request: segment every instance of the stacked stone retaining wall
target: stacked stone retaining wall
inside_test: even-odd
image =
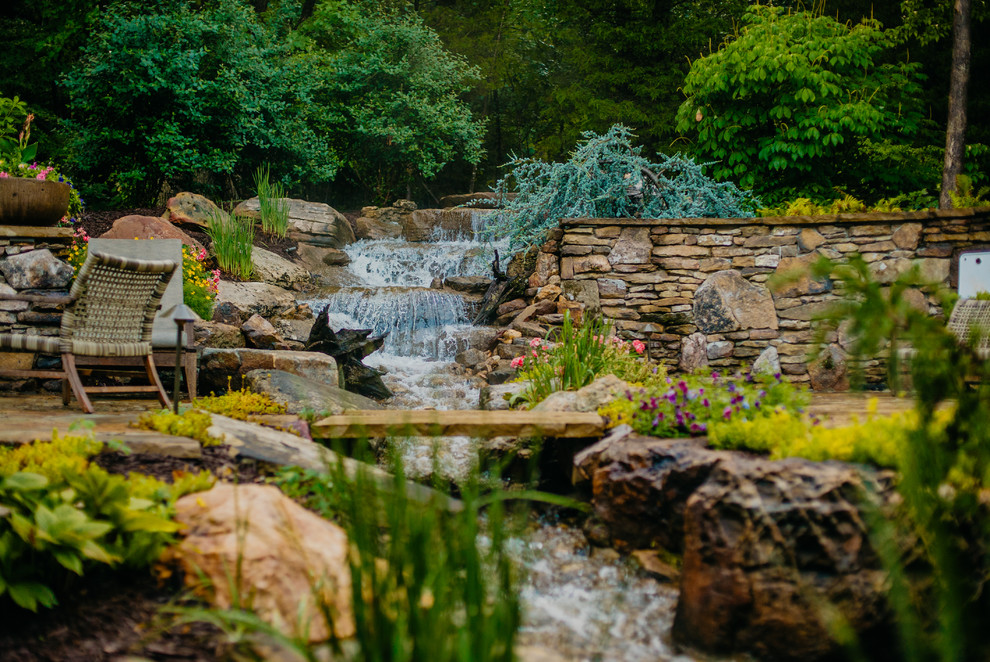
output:
[[[758,358],[800,382],[817,377],[814,364],[809,377],[809,354],[814,348],[813,318],[838,297],[831,282],[805,278],[773,293],[765,286],[771,275],[813,262],[820,254],[839,261],[856,252],[863,256],[881,282],[890,282],[916,262],[927,279],[955,288],[960,254],[968,250],[990,249],[990,208],[958,210],[741,219],[565,219],[542,248],[530,287],[559,286],[563,293],[561,309],[576,305],[598,311],[613,320],[621,336],[646,340],[651,356],[687,370],[704,364],[724,370],[749,366]],[[848,348],[843,338],[831,337],[830,359],[819,358],[827,373]],[[942,312],[919,291],[913,295],[918,306],[927,306],[933,315]],[[882,379],[883,365],[873,360],[866,369],[872,379]]]
[[[0,226],[0,292],[7,294],[20,293],[66,295],[74,270],[59,257],[64,258],[73,233],[71,228],[46,228],[11,226]],[[0,333],[27,333],[52,336],[59,333],[62,306],[50,304],[0,300]],[[25,369],[32,367],[33,354],[0,352],[0,368]]]

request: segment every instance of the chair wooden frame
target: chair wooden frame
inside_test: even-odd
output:
[[[166,287],[180,265],[168,260],[140,260],[116,257],[91,251],[72,286],[69,296],[19,295],[0,295],[5,300],[66,304],[58,338],[23,334],[0,334],[0,350],[29,352],[61,355],[62,370],[0,370],[0,376],[28,378],[61,378],[63,404],[68,405],[70,390],[87,414],[95,411],[87,393],[138,392],[154,392],[163,406],[170,407],[171,403],[160,381],[154,361],[151,339],[152,324]],[[80,377],[81,364],[93,364],[101,370],[136,363],[144,367],[151,385],[103,386],[84,386]]]

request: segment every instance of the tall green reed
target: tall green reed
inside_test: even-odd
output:
[[[221,269],[243,280],[249,279],[253,273],[252,254],[255,229],[253,221],[249,218],[228,214],[218,210],[211,214],[208,219],[207,232],[212,242],[212,250]]]
[[[266,165],[258,168],[255,173],[254,178],[259,204],[262,229],[267,235],[282,238],[286,236],[288,228],[289,201],[286,197],[285,189],[281,182],[270,182],[270,168]]]
[[[485,488],[477,471],[460,488],[460,508],[451,507],[451,498],[437,489],[430,498],[409,490],[399,460],[392,480],[384,485],[367,464],[350,471],[342,461],[324,472],[284,469],[274,479],[279,488],[325,518],[338,522],[348,533],[355,639],[314,645],[298,637],[287,637],[252,613],[248,601],[234,609],[174,608],[182,622],[205,621],[220,627],[236,645],[240,659],[267,659],[273,647],[304,661],[325,660],[328,650],[336,660],[371,662],[511,662],[521,617],[518,572],[507,550],[508,537],[518,529],[514,515],[504,506],[508,498],[539,498],[538,492],[509,493]],[[331,605],[321,605],[321,614],[333,632]],[[547,501],[562,502],[549,494]],[[268,649],[255,646],[260,640]]]
[[[845,265],[836,265],[824,260],[815,267],[816,274],[839,280],[847,296],[826,323],[834,328],[841,322],[855,341],[852,354],[858,360],[877,356],[885,343],[895,357],[897,341],[906,342],[915,350],[909,366],[919,424],[910,433],[900,458],[898,492],[903,500],[898,513],[892,519],[872,511],[874,545],[889,575],[889,599],[900,637],[899,657],[914,662],[964,662],[990,659],[990,632],[985,625],[985,615],[990,612],[990,373],[990,363],[977,351],[977,337],[989,329],[976,330],[969,338],[961,340],[946,327],[944,320],[917,309],[906,295],[910,289],[922,289],[947,312],[956,299],[953,293],[924,282],[916,266],[889,284],[878,284],[865,260],[853,255]],[[891,362],[891,381],[896,382],[897,362]]]

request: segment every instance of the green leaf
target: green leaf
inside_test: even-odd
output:
[[[26,472],[19,472],[4,478],[0,483],[0,488],[23,491],[30,491],[43,489],[48,483],[48,479],[44,476],[36,473]]]
[[[38,582],[19,582],[9,584],[7,588],[11,597],[18,606],[36,612],[38,604],[49,608],[57,604],[56,597],[50,588]]]

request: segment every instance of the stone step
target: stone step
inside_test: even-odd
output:
[[[357,411],[322,419],[311,426],[311,433],[314,439],[382,437],[392,435],[493,437],[500,436],[539,436],[557,438],[583,438],[600,437],[604,431],[604,420],[595,413],[511,411],[443,410],[383,410],[379,411]]]

